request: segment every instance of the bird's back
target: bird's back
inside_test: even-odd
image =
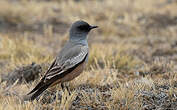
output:
[[[59,64],[63,64],[63,62],[64,62],[68,59],[70,59],[76,56],[80,53],[83,46],[85,46],[85,45],[80,43],[76,43],[70,42],[68,41],[61,50],[58,54],[58,56],[56,58],[57,63]]]

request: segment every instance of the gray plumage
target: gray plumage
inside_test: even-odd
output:
[[[33,100],[37,97],[44,91],[49,87],[52,85],[54,85],[57,83],[63,83],[71,80],[78,76],[83,70],[85,63],[86,62],[88,61],[89,49],[87,40],[87,36],[91,29],[99,27],[97,26],[90,26],[87,22],[81,21],[75,21],[77,22],[73,23],[70,29],[69,34],[69,39],[68,41],[59,53],[58,55],[49,68],[46,72],[44,76],[34,89],[26,95],[30,95],[29,96],[28,100]]]
[[[45,78],[46,80],[50,79],[56,75],[60,74],[62,74],[62,73],[70,68],[74,67],[77,64],[85,59],[86,61],[88,58],[87,59],[88,55],[88,46],[79,44],[75,45],[71,43],[67,43],[66,45],[61,52],[56,59],[54,66],[52,67],[46,75]],[[60,67],[62,70],[63,71],[59,72],[56,74],[56,71],[59,70]],[[66,48],[69,47],[71,48]]]

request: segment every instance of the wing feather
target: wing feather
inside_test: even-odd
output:
[[[49,80],[50,79],[53,77],[55,77],[57,75],[62,74],[62,73],[70,68],[74,67],[74,66],[83,60],[88,53],[88,49],[85,45],[84,48],[83,46],[77,56],[72,57],[68,59],[60,66],[58,65],[51,68],[47,74],[46,73],[45,79]]]
[[[33,99],[43,92],[45,90],[53,83],[57,80],[63,77],[68,74],[74,69],[81,63],[86,60],[86,59],[88,55],[88,47],[86,46],[79,46],[80,50],[76,50],[76,52],[73,48],[73,50],[67,50],[69,51],[68,53],[63,55],[65,59],[63,61],[62,57],[59,56],[59,59],[56,58],[52,64],[49,68],[44,76],[34,89],[30,92],[29,91],[28,95],[34,93],[32,96],[32,100]],[[74,54],[74,56],[71,55]],[[76,53],[73,53],[74,52]],[[70,57],[67,57],[68,56]]]

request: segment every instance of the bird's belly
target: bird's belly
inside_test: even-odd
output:
[[[84,62],[81,64],[72,71],[72,72],[68,74],[59,81],[64,82],[66,82],[71,80],[75,78],[80,75],[83,71],[85,67],[86,63],[85,65],[85,62]]]

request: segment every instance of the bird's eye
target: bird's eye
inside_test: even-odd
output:
[[[90,30],[90,26],[88,25],[82,25],[78,26],[78,29],[84,31],[89,31]]]

